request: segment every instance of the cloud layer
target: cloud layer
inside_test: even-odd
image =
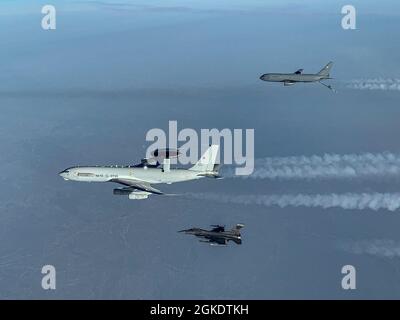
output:
[[[385,240],[372,240],[358,241],[349,243],[345,243],[339,246],[343,249],[348,252],[356,254],[364,254],[381,257],[389,258],[393,258],[400,257],[400,243],[392,240],[383,239]]]

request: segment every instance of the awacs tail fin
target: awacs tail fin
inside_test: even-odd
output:
[[[203,173],[199,173],[198,175],[210,178],[219,179],[223,179],[223,176],[219,175],[219,172],[220,164],[214,164],[212,171],[208,171]]]
[[[214,172],[214,167],[216,163],[219,147],[218,145],[211,145],[201,157],[194,166],[189,169],[189,170],[196,171],[203,173]]]
[[[324,76],[324,77],[329,78],[330,71],[333,65],[333,62],[330,62],[320,70],[317,75]]]

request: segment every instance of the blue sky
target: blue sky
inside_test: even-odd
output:
[[[138,2],[108,2],[94,1],[56,2],[58,10],[58,28],[56,32],[45,33],[40,28],[40,2],[32,2],[27,9],[10,1],[3,4],[10,12],[2,19],[0,33],[8,51],[1,55],[12,54],[13,59],[7,63],[8,68],[30,70],[30,76],[24,75],[30,88],[32,82],[39,86],[64,87],[63,79],[71,86],[89,86],[85,78],[75,79],[73,74],[78,68],[91,74],[96,78],[96,87],[109,87],[110,78],[116,86],[122,87],[131,85],[145,87],[164,86],[251,85],[259,71],[292,70],[302,67],[311,72],[318,69],[329,60],[343,59],[336,72],[341,78],[362,77],[394,76],[399,73],[396,52],[398,45],[382,36],[383,29],[388,35],[388,39],[395,37],[397,17],[390,14],[396,3],[375,5],[355,2],[358,14],[358,31],[346,32],[340,28],[341,6],[334,1],[294,2],[263,5],[263,1],[239,2],[227,7],[225,2],[185,2],[188,10],[182,10],[182,2],[146,2],[146,6]],[[147,8],[171,7],[177,10],[156,10]],[[10,76],[3,74],[2,82],[9,82]],[[116,40],[120,43],[118,50],[112,50]],[[24,86],[24,79],[18,79],[18,86]],[[57,80],[50,76],[54,73],[61,75]],[[99,56],[93,60],[93,51]],[[118,77],[113,77],[113,72],[118,72]],[[329,49],[322,51],[315,47]],[[367,61],[374,61],[365,67]],[[215,61],[213,68],[208,68]]]

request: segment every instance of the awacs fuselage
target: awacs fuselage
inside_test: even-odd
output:
[[[59,174],[63,179],[84,182],[112,182],[120,184],[125,187],[113,190],[115,195],[126,195],[131,199],[146,199],[151,194],[164,194],[163,192],[151,186],[153,184],[171,184],[177,182],[196,180],[204,177],[219,178],[218,173],[218,166],[216,162],[219,146],[217,145],[211,145],[196,163],[195,165],[188,169],[174,169],[170,168],[170,159],[164,159],[162,167],[146,165],[146,160],[139,165],[129,166],[83,166],[71,167],[62,171]]]
[[[60,173],[60,176],[66,180],[80,181],[85,182],[112,182],[119,179],[127,180],[132,179],[136,181],[141,181],[153,184],[157,184],[164,183],[169,184],[179,182],[199,179],[204,177],[202,172],[193,171],[182,169],[172,169],[168,171],[165,171],[161,168],[143,168],[119,166],[81,166],[77,167],[72,167],[67,169]]]

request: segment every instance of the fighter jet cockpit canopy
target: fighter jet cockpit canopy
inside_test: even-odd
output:
[[[225,230],[225,226],[217,225],[211,225],[212,228],[213,226],[212,232],[224,232]]]

